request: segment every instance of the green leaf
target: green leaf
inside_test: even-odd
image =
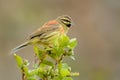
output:
[[[61,80],[74,80],[70,77],[65,77]]]
[[[52,47],[51,54],[48,54],[51,58],[55,60],[59,60],[62,54],[64,54],[64,49],[61,47],[55,45]]]
[[[18,67],[21,68],[22,68],[23,64],[23,60],[22,57],[18,56],[19,55],[14,54],[14,56],[17,62]]]
[[[58,40],[59,45],[60,47],[64,47],[68,45],[69,41],[69,37],[65,35],[61,35],[61,36]]]
[[[38,46],[34,46],[34,50],[37,56],[38,56],[39,58],[40,54],[42,54],[42,52],[39,48]]]
[[[37,57],[41,60],[45,58],[46,54],[44,54],[48,51],[47,50],[43,50],[38,47],[39,46],[34,46],[34,50]]]
[[[69,65],[68,67],[67,63],[62,63],[62,69],[69,69]]]
[[[28,73],[28,66],[24,65],[23,68],[24,71],[27,76]]]
[[[14,56],[17,62],[18,67],[27,75],[28,73],[28,66],[29,64],[27,60],[23,60],[22,57],[18,56],[19,55],[14,54]]]
[[[62,68],[62,64],[61,61],[58,65],[59,72]]]
[[[67,69],[61,69],[60,74],[61,72],[61,76],[66,77],[64,76],[69,76],[70,75],[70,71]]]
[[[77,72],[73,72],[75,73],[72,73],[69,75],[73,76],[77,76],[81,75]]]
[[[43,60],[43,62],[42,63],[50,66],[54,66],[55,65],[51,62],[47,60]]]
[[[70,39],[66,34],[64,34],[60,36],[54,41],[53,42],[55,43],[48,45],[50,46],[43,46],[45,45],[38,47],[40,46],[34,46],[34,51],[36,56],[35,56],[37,59],[36,63],[34,64],[34,68],[31,69],[33,70],[29,70],[28,65],[29,64],[27,60],[21,59],[23,58],[15,54],[14,55],[15,58],[19,67],[20,69],[21,67],[21,72],[25,74],[25,76],[26,80],[36,80],[40,79],[45,80],[43,79],[52,80],[74,80],[70,77],[75,76],[79,75],[77,74],[79,73],[72,73],[71,71],[71,67],[66,63],[61,62],[63,61],[64,57],[65,56],[72,57],[70,58],[74,59],[73,54],[74,56],[74,52],[73,50],[77,44],[77,42],[75,38],[74,39]],[[49,60],[50,58],[50,62]]]
[[[28,77],[27,80],[37,80],[33,75],[32,77]]]
[[[32,69],[34,70],[29,70],[28,75],[29,76],[33,76],[37,74],[38,73],[38,69]]]
[[[58,77],[53,77],[55,78],[51,80],[62,80]]]
[[[60,68],[60,72],[61,76],[65,77],[66,76],[70,75],[70,69],[69,71],[70,67],[65,63],[61,63],[60,66],[61,70]]]
[[[74,39],[71,39],[68,45],[69,47],[73,49],[77,44],[76,38],[72,38]]]

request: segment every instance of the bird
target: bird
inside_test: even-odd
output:
[[[73,22],[71,17],[67,15],[63,15],[61,16],[60,16],[53,20],[49,21],[44,24],[42,25],[44,26],[42,26],[35,31],[30,34],[27,38],[27,41],[20,45],[12,49],[12,53],[15,53],[25,47],[29,45],[33,45],[36,44],[48,46],[55,43],[54,42],[54,41],[59,38],[61,34],[67,34],[68,31],[71,26],[72,26]]]

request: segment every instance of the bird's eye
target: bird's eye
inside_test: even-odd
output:
[[[63,21],[70,22],[70,21],[66,19],[62,19]]]

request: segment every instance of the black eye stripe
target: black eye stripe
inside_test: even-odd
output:
[[[66,19],[62,19],[60,20],[65,21],[70,23],[72,22]]]
[[[57,18],[58,21],[64,25],[68,26],[66,27],[71,27],[72,25],[72,19],[68,16],[61,16]]]
[[[71,25],[71,22],[70,21],[65,19],[61,19],[61,22],[68,27],[72,26]],[[67,22],[67,23],[66,24],[66,22]]]

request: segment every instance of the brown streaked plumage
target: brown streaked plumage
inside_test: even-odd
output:
[[[59,38],[60,35],[65,33],[66,34],[69,28],[70,26],[71,28],[72,23],[72,19],[68,16],[64,15],[59,17],[55,20],[53,20],[46,23],[41,27],[32,33],[31,33],[27,39],[28,39],[28,41],[13,49],[12,52],[13,53],[14,53],[20,49],[28,45],[33,44],[39,44],[48,45],[49,47],[49,44],[53,44],[54,40],[58,38]]]

